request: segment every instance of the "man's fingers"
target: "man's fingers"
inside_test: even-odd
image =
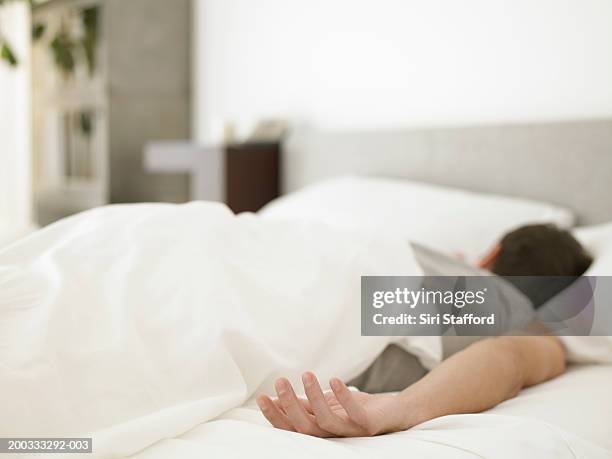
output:
[[[337,378],[333,378],[330,382],[330,385],[337,399],[345,410],[352,421],[369,431],[369,425],[367,413],[365,409],[353,396],[351,392],[345,384]]]
[[[304,385],[305,391],[315,416],[316,423],[323,429],[337,435],[346,435],[350,427],[346,422],[341,419],[332,411],[316,377],[313,373],[307,372],[301,377]]]
[[[275,427],[283,430],[292,431],[296,431],[285,413],[281,412],[275,402],[265,395],[260,395],[255,399],[261,411],[268,421]]]
[[[313,416],[307,413],[302,404],[297,397],[289,381],[285,378],[281,378],[276,381],[275,388],[280,402],[291,423],[298,432],[311,435],[324,437],[329,435],[329,433],[320,428],[316,423]]]
[[[313,414],[312,408],[311,408],[309,400],[301,398],[297,398],[302,405],[307,413],[312,414]],[[274,402],[276,406],[282,413],[286,414],[279,399],[273,399],[272,401]]]

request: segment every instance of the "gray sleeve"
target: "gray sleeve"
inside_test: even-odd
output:
[[[370,393],[399,392],[421,379],[428,371],[420,362],[418,358],[392,343],[382,352],[368,369],[356,378],[348,381],[348,385],[356,387],[362,391]],[[475,342],[486,337],[458,336],[446,336],[442,338],[443,360],[464,349]]]

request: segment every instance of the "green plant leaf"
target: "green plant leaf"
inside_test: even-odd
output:
[[[92,136],[93,128],[92,113],[88,112],[81,112],[78,118],[77,125],[83,135],[88,138]]]
[[[44,34],[46,29],[46,25],[42,23],[35,23],[33,24],[32,25],[32,39],[35,41],[39,40]]]
[[[81,20],[85,31],[85,35],[81,40],[81,44],[84,49],[90,75],[94,74],[96,67],[96,50],[98,38],[98,7],[93,7],[82,10]]]
[[[2,43],[0,50],[0,58],[10,65],[14,67],[18,65],[18,61],[14,53],[10,47],[7,43]]]
[[[67,75],[71,74],[73,71],[75,66],[75,62],[72,50],[73,45],[70,41],[66,32],[64,31],[59,31],[55,36],[50,45],[51,50],[53,54],[56,65]]]

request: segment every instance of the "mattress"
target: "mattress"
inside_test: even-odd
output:
[[[380,458],[417,457],[422,458],[525,457],[525,451],[533,451],[533,457],[570,457],[601,458],[612,457],[612,393],[609,389],[612,378],[612,366],[590,366],[572,366],[562,377],[536,387],[527,389],[518,396],[485,413],[447,416],[430,421],[408,431],[371,438],[321,439],[271,428],[252,403],[235,409],[212,421],[205,423],[177,438],[164,440],[137,454],[137,458],[173,457],[177,458],[206,457],[242,458],[247,457],[290,457]],[[527,434],[539,430],[545,433],[546,438]]]

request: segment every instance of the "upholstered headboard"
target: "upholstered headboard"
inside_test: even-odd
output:
[[[309,129],[296,129],[284,140],[283,181],[285,191],[291,191],[316,181],[343,174],[375,175],[402,178],[484,192],[532,198],[567,206],[575,212],[581,224],[592,224],[612,220],[612,120],[583,121],[433,129],[339,132]]]

